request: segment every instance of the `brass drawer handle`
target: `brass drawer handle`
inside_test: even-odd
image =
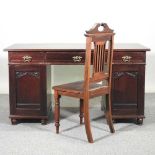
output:
[[[81,56],[74,56],[72,57],[74,62],[81,62],[82,58]]]
[[[132,58],[131,56],[123,56],[122,59],[123,62],[130,62]]]
[[[31,62],[32,61],[32,57],[27,55],[22,57],[24,62]]]

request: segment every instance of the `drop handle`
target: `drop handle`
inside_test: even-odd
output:
[[[127,56],[123,56],[122,59],[123,62],[130,62],[132,58],[131,56],[125,55]]]
[[[24,62],[31,62],[32,61],[32,57],[27,55],[22,57]]]
[[[74,62],[81,62],[82,58],[81,56],[74,56],[72,57]]]

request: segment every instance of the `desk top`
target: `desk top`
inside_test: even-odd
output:
[[[3,50],[6,51],[36,51],[54,51],[84,51],[85,49],[85,43],[49,43],[43,44],[44,43],[40,44],[14,44],[10,46]],[[134,43],[116,43],[118,44],[114,44],[114,51],[136,51],[150,51],[150,49],[140,44]]]

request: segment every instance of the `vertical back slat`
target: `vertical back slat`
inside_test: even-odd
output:
[[[101,64],[102,62],[101,69],[103,72],[104,68],[104,63],[105,65],[104,59],[105,47],[105,42],[102,46],[102,52],[101,59],[102,57]]]
[[[107,67],[109,70],[110,57],[111,51],[110,46],[111,48],[111,44],[112,43],[108,42],[108,46],[107,55]]]
[[[102,72],[104,71],[104,65],[106,60],[105,57],[105,42],[98,42],[100,43],[96,42],[94,46],[94,50],[93,61],[93,70],[94,68],[93,73]]]
[[[94,48],[93,61],[93,73],[96,72],[96,44],[94,44]]]
[[[98,45],[96,45],[96,65],[95,69],[96,67],[96,73],[98,69],[98,62],[97,64],[98,60]]]

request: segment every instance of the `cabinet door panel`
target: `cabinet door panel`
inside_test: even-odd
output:
[[[134,64],[136,65],[114,65],[113,68],[112,88],[112,111],[113,115],[118,115],[122,116],[129,115],[144,115],[144,85],[145,69],[145,65],[138,65]]]
[[[39,66],[19,65],[12,65],[9,67],[10,71],[10,103],[11,101],[10,105],[11,109],[10,108],[10,113],[16,115],[43,115],[47,113],[46,110],[47,109],[46,106],[46,77],[44,80],[44,77],[46,73],[46,68],[43,66]]]
[[[17,92],[16,96],[16,100],[17,108],[23,108],[21,107],[30,108],[40,108],[40,100],[41,95],[40,82],[40,72],[32,71],[16,71],[16,92]]]
[[[126,71],[122,72],[114,72],[113,75],[113,93],[116,95],[113,95],[113,106],[120,107],[121,109],[121,106],[136,107],[137,105],[137,93],[138,77],[138,72],[135,72]]]

